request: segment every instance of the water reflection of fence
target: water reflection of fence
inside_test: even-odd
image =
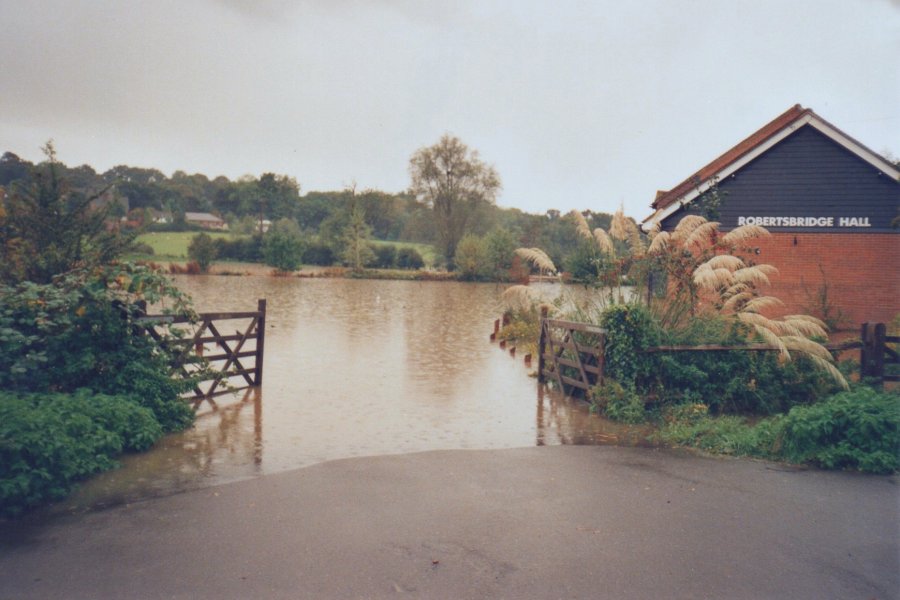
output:
[[[211,368],[207,378],[199,380],[192,391],[198,400],[262,385],[266,313],[266,299],[259,299],[256,311],[200,313],[195,321],[187,317],[167,315],[147,315],[139,319],[149,335],[163,345],[177,351],[174,367],[189,376],[196,376],[197,371],[191,371],[190,366],[197,362],[196,357],[201,357]],[[170,336],[167,330],[171,325],[194,325],[193,333],[189,329],[184,337]],[[223,321],[250,321],[246,326],[229,334],[227,329],[235,325],[224,325]],[[243,386],[226,385],[219,389],[221,382],[240,377]],[[201,384],[210,384],[205,391]],[[252,366],[248,366],[250,357],[253,361]]]

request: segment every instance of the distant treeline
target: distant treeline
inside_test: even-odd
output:
[[[336,247],[342,243],[353,207],[362,207],[373,239],[434,244],[437,236],[431,207],[407,192],[391,193],[375,190],[312,191],[301,194],[301,186],[293,177],[271,173],[231,180],[221,175],[212,179],[204,175],[175,171],[170,177],[156,169],[119,165],[99,174],[89,165],[71,167],[59,163],[60,174],[73,191],[86,194],[101,194],[104,203],[111,204],[112,214],[131,224],[150,229],[190,230],[184,216],[186,212],[207,212],[217,215],[229,224],[229,229],[238,233],[251,233],[262,219],[274,222],[286,219],[294,220],[312,247],[334,249],[333,256],[341,256]],[[468,234],[481,237],[500,231],[512,238],[516,247],[542,247],[558,266],[578,261],[579,239],[571,223],[557,210],[534,214],[484,203],[470,222]],[[7,151],[0,158],[0,187],[9,189],[17,180],[26,184],[42,165],[35,165]],[[609,228],[611,214],[583,211],[591,227]],[[257,247],[230,250],[256,254]]]

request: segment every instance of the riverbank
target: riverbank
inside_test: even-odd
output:
[[[357,597],[482,598],[696,597],[889,598],[900,594],[897,477],[800,470],[762,461],[702,458],[672,451],[613,447],[559,446],[485,451],[444,451],[332,461],[293,471],[74,516],[29,519],[0,526],[0,597],[31,598],[236,598]]]

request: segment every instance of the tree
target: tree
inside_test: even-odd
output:
[[[452,268],[457,245],[466,231],[471,215],[481,204],[492,204],[501,188],[500,177],[493,167],[481,161],[477,151],[472,151],[458,138],[445,134],[436,145],[417,150],[410,160],[411,192],[432,207],[434,215],[440,249],[448,264]]]
[[[103,191],[93,194],[72,190],[59,173],[64,167],[57,159],[52,140],[42,148],[47,160],[33,169],[31,178],[26,181],[20,180],[12,184],[5,202],[5,214],[0,224],[0,280],[12,283],[26,280],[46,284],[55,276],[79,267],[105,264],[120,254],[130,241],[130,237],[121,235],[107,227],[106,221],[114,204]]]
[[[344,253],[344,260],[355,270],[360,270],[375,258],[368,242],[371,236],[371,229],[365,220],[365,212],[361,206],[355,205],[351,211],[349,223],[344,231],[345,246]]]
[[[298,224],[292,219],[284,218],[277,221],[264,236],[263,250],[265,263],[281,272],[291,272],[297,270],[301,265],[306,246],[304,242]]]
[[[462,279],[472,281],[482,279],[488,276],[489,267],[487,266],[486,253],[486,247],[483,239],[477,236],[470,234],[466,234],[458,243],[454,257],[454,261],[459,274]]]
[[[190,259],[198,263],[201,272],[206,273],[215,258],[217,254],[217,248],[211,236],[205,233],[200,233],[192,237],[188,250],[188,255]]]

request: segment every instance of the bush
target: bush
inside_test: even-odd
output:
[[[874,473],[890,473],[900,468],[900,394],[893,392],[879,392],[867,387],[860,386],[848,392],[843,392],[815,405],[803,407],[793,407],[784,420],[782,456],[791,462],[809,462],[827,468],[852,468]]]
[[[603,385],[594,387],[590,393],[593,409],[598,410],[611,419],[627,423],[639,423],[645,420],[645,402],[632,387],[623,385],[613,380],[607,380]]]
[[[395,246],[390,244],[384,244],[380,245],[371,245],[375,258],[372,267],[386,269],[392,268],[396,265],[397,259],[397,250]]]
[[[415,248],[407,247],[401,247],[397,253],[396,266],[402,269],[411,269],[416,270],[424,267],[424,260],[419,252]]]
[[[335,255],[330,245],[318,239],[314,239],[307,246],[304,252],[302,261],[304,264],[322,266],[332,266],[335,262]]]
[[[206,233],[200,233],[192,237],[188,250],[188,254],[189,258],[199,264],[201,272],[205,273],[216,257],[217,249],[212,237]]]
[[[659,433],[662,440],[671,443],[699,448],[711,452],[739,456],[774,457],[782,427],[781,417],[764,420],[754,425],[748,424],[744,418],[736,416],[709,417],[705,415],[692,404],[674,407],[665,411],[664,416],[670,423]]]
[[[235,239],[217,238],[213,241],[216,249],[216,256],[220,259],[245,262],[262,262],[263,258],[263,250],[262,237],[258,235],[237,238]]]
[[[92,394],[84,389],[72,395],[58,394],[15,394],[0,390],[0,515],[12,516],[42,502],[61,498],[68,494],[76,481],[94,473],[117,466],[113,458],[123,452],[147,450],[162,434],[162,429],[151,411],[124,397]]]
[[[648,309],[641,305],[616,305],[607,309],[601,316],[600,325],[607,330],[606,353],[606,374],[626,387],[638,390],[646,390],[655,376],[655,355],[645,354],[643,350],[658,343],[658,333],[652,317]]]
[[[173,354],[144,334],[134,320],[142,311],[135,301],[141,298],[153,303],[166,299],[178,314],[189,314],[185,298],[165,277],[144,267],[124,265],[69,273],[50,284],[23,283],[15,286],[0,285],[0,354],[4,361],[0,374],[0,390],[42,393],[56,392],[71,393],[83,388],[100,394],[132,395],[152,410],[165,431],[179,430],[192,421],[192,411],[179,397],[181,393],[190,389],[192,381],[172,372]]]
[[[305,247],[298,225],[293,219],[284,218],[276,222],[264,237],[263,252],[265,263],[281,272],[291,272],[297,270],[301,265]]]

